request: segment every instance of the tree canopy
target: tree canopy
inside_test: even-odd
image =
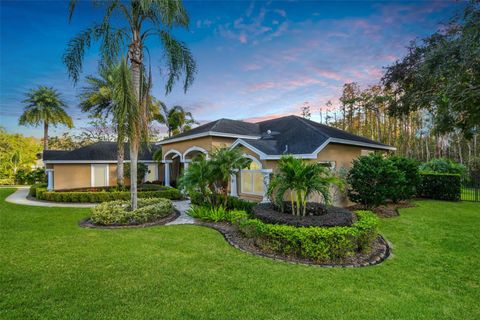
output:
[[[387,88],[393,91],[395,98],[389,103],[389,112],[393,115],[403,115],[422,109],[428,110],[433,116],[434,130],[438,133],[445,133],[460,130],[466,138],[471,138],[480,123],[480,2],[476,0],[471,2],[465,7],[463,14],[455,16],[446,26],[430,36],[419,41],[412,42],[408,49],[408,53],[404,58],[387,68],[383,81]]]

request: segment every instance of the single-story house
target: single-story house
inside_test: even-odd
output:
[[[118,146],[116,142],[99,142],[70,151],[50,150],[43,151],[43,161],[47,172],[48,190],[65,190],[92,187],[114,186],[118,183],[116,178]],[[158,162],[153,160],[153,154],[158,146],[152,145],[148,148],[142,148],[138,160],[148,166],[149,171],[144,179],[147,181],[154,181],[159,179],[159,169]],[[125,144],[124,162],[129,163],[130,161],[128,144]]]
[[[237,173],[231,177],[229,193],[233,196],[238,196],[245,199],[257,201],[267,200],[266,191],[270,176],[282,155],[290,154],[300,158],[325,164],[334,170],[351,167],[353,159],[375,151],[387,152],[396,148],[297,116],[287,116],[255,123],[226,119],[220,119],[197,127],[159,142],[162,150],[162,163],[158,165],[152,160],[152,151],[144,151],[139,159],[149,165],[150,173],[146,180],[159,180],[167,186],[175,186],[180,176],[194,158],[201,153],[206,154],[214,148],[223,147],[240,148],[245,156],[252,160],[250,167]],[[115,185],[116,155],[115,143],[100,143],[71,151],[45,151],[43,160],[52,176],[52,188],[56,190],[101,185]],[[336,202],[344,202],[339,198]],[[128,162],[128,153],[125,158]]]

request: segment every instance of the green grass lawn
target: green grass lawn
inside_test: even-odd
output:
[[[162,226],[142,229],[100,230],[83,229],[76,224],[89,213],[86,209],[29,207],[10,204],[2,201],[12,190],[0,189],[0,319],[258,319],[480,319],[480,204],[465,202],[420,201],[417,208],[402,209],[400,217],[381,221],[381,232],[394,246],[392,258],[377,266],[364,268],[322,268],[288,264],[250,255],[231,247],[216,230],[198,226]]]

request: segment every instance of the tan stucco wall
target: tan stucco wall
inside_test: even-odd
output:
[[[54,176],[54,190],[60,190],[78,188],[90,187],[91,183],[91,164],[53,164]]]
[[[202,137],[200,138],[194,139],[166,144],[162,145],[162,154],[165,155],[171,150],[179,151],[183,155],[189,148],[194,147],[198,147],[209,151],[213,148],[229,146],[237,139],[230,138],[216,137]]]

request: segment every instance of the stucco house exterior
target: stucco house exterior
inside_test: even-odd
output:
[[[200,126],[162,141],[156,145],[162,149],[162,162],[158,165],[152,158],[152,151],[144,151],[139,160],[148,164],[150,171],[147,180],[159,180],[167,186],[176,186],[178,179],[189,164],[199,153],[207,154],[211,149],[221,147],[240,148],[245,156],[252,160],[250,167],[237,173],[230,178],[230,195],[254,201],[267,200],[266,193],[270,175],[275,169],[279,160],[282,155],[290,154],[303,159],[324,164],[334,170],[348,169],[356,157],[376,151],[388,152],[396,149],[378,142],[296,116],[287,116],[279,118],[253,123],[227,119],[220,119]],[[108,185],[115,185],[116,155],[115,147],[110,147],[108,156],[101,156],[101,151],[107,145],[95,146],[87,147],[67,152],[61,151],[45,151],[44,161],[52,176],[52,188],[56,190],[98,185],[99,180]],[[335,202],[344,202],[341,198]]]

